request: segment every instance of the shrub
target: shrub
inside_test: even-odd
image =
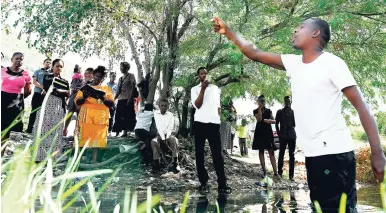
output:
[[[364,141],[368,142],[366,141],[368,141],[368,137],[366,133],[363,131],[353,131],[352,134],[353,139],[358,140],[363,142]]]
[[[370,158],[371,154],[370,145],[363,147],[356,151],[357,173],[357,178],[358,182],[365,183],[376,184],[377,182],[373,173]],[[386,146],[383,146],[383,151],[386,155]]]
[[[379,113],[375,114],[376,120],[377,118],[377,123],[380,134],[385,135],[386,137],[386,112],[377,112]]]

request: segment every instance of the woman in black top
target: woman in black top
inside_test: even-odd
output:
[[[265,164],[264,151],[267,150],[269,154],[271,163],[273,167],[274,175],[276,176],[278,175],[277,170],[273,144],[274,144],[274,138],[271,124],[275,124],[275,120],[273,118],[272,111],[265,107],[265,99],[264,95],[260,95],[258,99],[258,108],[253,111],[254,116],[257,120],[252,148],[254,150],[259,150],[259,159],[263,170],[264,176],[267,174]]]
[[[38,162],[42,161],[49,155],[55,151],[57,151],[56,157],[61,156],[61,146],[63,143],[63,136],[65,112],[65,98],[69,96],[70,92],[69,83],[60,76],[60,74],[64,66],[63,60],[59,59],[55,59],[52,63],[52,73],[45,76],[43,83],[44,89],[48,91],[50,87],[53,87],[52,93],[45,97],[45,102],[43,102],[43,106],[37,111],[37,115],[34,126],[33,131],[34,137],[36,138],[40,131],[40,138],[47,135],[47,137],[39,143],[36,157],[35,161]],[[52,128],[55,130],[51,132]]]

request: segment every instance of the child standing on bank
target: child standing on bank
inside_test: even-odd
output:
[[[239,139],[239,143],[241,156],[248,156],[248,151],[247,142],[246,142],[248,134],[248,130],[246,126],[247,124],[247,123],[246,119],[242,119],[242,123],[240,127],[239,127],[237,131]]]

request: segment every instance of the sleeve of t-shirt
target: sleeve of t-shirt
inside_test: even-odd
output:
[[[192,104],[195,109],[197,109],[196,104],[195,106],[195,102],[198,96],[198,94],[195,89],[194,86],[191,90],[191,98]]]
[[[331,80],[336,87],[341,91],[345,88],[350,86],[354,86],[357,85],[357,84],[354,78],[347,65],[343,60],[338,57],[336,57],[335,63],[331,63],[332,65],[330,69],[329,70],[329,75]]]
[[[39,70],[36,70],[33,74],[32,78],[33,77],[38,77]]]
[[[221,108],[221,89],[219,88],[217,88],[218,95],[217,106],[219,108]]]
[[[283,64],[286,71],[287,76],[290,77],[291,77],[291,73],[295,70],[296,70],[299,62],[299,57],[301,57],[301,56],[293,54],[284,54],[280,56]]]
[[[23,71],[23,73],[22,73],[25,79],[25,81],[27,84],[31,83],[31,78],[29,73],[27,72],[29,71]]]

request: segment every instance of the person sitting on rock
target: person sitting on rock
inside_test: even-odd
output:
[[[155,172],[159,171],[160,167],[160,159],[162,152],[161,145],[165,145],[168,149],[172,151],[173,161],[172,171],[175,173],[179,173],[178,158],[178,140],[172,133],[174,126],[174,117],[172,113],[168,111],[169,103],[167,99],[162,99],[159,103],[160,110],[155,112],[154,116],[157,132],[157,136],[151,141],[151,145],[153,154],[153,171]]]
[[[152,130],[152,126],[154,114],[153,110],[154,108],[153,104],[145,104],[144,108],[141,109],[137,116],[137,122],[135,128],[135,135],[137,139],[143,143],[142,148],[141,146],[140,150],[143,156],[143,159],[144,163],[150,163],[151,161],[151,145],[150,143],[153,138],[157,136],[155,131],[150,131]]]

